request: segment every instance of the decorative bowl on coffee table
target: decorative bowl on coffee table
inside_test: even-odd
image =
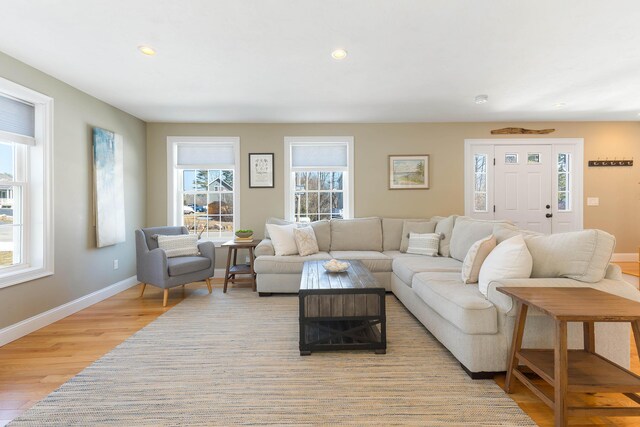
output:
[[[345,261],[340,261],[335,259],[331,259],[333,260],[328,261],[323,264],[323,266],[328,272],[333,273],[338,273],[345,272],[350,267],[350,263],[349,263]]]

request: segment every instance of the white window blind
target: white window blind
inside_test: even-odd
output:
[[[325,167],[348,167],[348,145],[345,143],[321,143],[317,144],[302,144],[298,145],[294,144],[291,145],[291,167],[316,167],[320,168]]]
[[[214,144],[179,144],[177,148],[177,160],[176,164],[177,168],[182,169],[189,168],[201,165],[210,165],[229,166],[233,167],[235,164],[235,149],[232,143],[227,144],[223,143],[216,143]]]
[[[3,133],[7,136],[7,134],[19,135],[27,138],[12,138],[13,142],[29,144],[33,145],[35,142],[35,106],[0,94],[0,134]]]

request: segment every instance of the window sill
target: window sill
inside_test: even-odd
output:
[[[18,269],[8,272],[0,274],[0,289],[34,280],[53,275],[53,270],[40,267],[27,267],[22,269]]]

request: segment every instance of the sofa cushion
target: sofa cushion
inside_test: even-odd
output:
[[[545,234],[529,230],[520,229],[516,226],[512,224],[495,224],[493,230],[492,234],[496,237],[496,243],[498,244],[507,239],[519,234],[526,238],[532,236],[543,236]]]
[[[330,221],[331,229],[331,251],[375,251],[382,252],[382,222],[380,218],[359,218],[357,219],[335,219]]]
[[[439,253],[441,256],[448,257],[450,256],[450,243],[455,222],[457,216],[453,215],[445,218],[439,217],[433,217],[432,220],[437,222],[435,232],[441,234],[442,237],[440,242],[439,249]]]
[[[383,242],[383,251],[395,251],[399,250],[402,236],[402,230],[404,222],[404,219],[388,218],[382,218]]]
[[[392,264],[392,270],[406,285],[411,285],[414,274],[422,272],[455,272],[460,277],[462,263],[452,258],[444,257],[429,257],[417,255],[410,255],[412,256],[394,257]]]
[[[341,260],[359,260],[372,272],[390,272],[392,268],[392,259],[381,252],[373,251],[331,251],[330,254],[333,258]]]
[[[462,271],[462,279],[465,284],[476,283],[478,282],[480,269],[484,261],[492,250],[496,247],[496,241],[495,236],[492,235],[480,240],[472,245],[467,254],[463,262]]]
[[[326,252],[320,252],[315,254],[307,256],[301,256],[297,255],[289,256],[272,256],[266,255],[255,258],[254,265],[255,272],[259,274],[266,273],[297,274],[302,272],[304,261],[321,260],[330,260],[331,256]]]
[[[203,270],[208,269],[211,262],[209,258],[197,256],[184,256],[182,257],[168,258],[167,261],[169,276],[178,276]]]
[[[428,305],[442,317],[467,334],[494,334],[498,332],[497,313],[496,307],[480,293],[476,285],[463,283],[458,273],[419,273],[414,276],[412,283],[412,287],[417,295]]]
[[[393,260],[393,259],[397,258],[416,257],[424,257],[421,255],[403,253],[398,250],[391,250],[387,251],[383,251],[383,255],[384,254]]]
[[[615,247],[615,237],[601,230],[592,229],[580,231],[538,236],[526,236],[525,241],[533,259],[533,268],[531,277],[537,278],[566,277],[584,282],[593,283],[598,282],[604,278]]]
[[[299,223],[298,226],[311,226],[314,230],[320,251],[328,252],[330,249],[330,224],[329,220],[321,220],[308,223]],[[266,224],[285,225],[296,223],[295,222],[273,217],[271,217],[266,220]],[[265,224],[265,230],[264,235],[265,239],[272,239]]]
[[[311,255],[319,252],[319,249],[315,233],[312,227],[300,227],[293,230],[295,242],[298,250],[299,255],[304,256]]]
[[[293,230],[297,228],[296,224],[293,223],[285,225],[267,224],[266,227],[269,232],[276,256],[285,256],[298,254],[298,250],[294,236]]]
[[[492,234],[495,225],[510,223],[507,221],[497,221],[479,220],[466,217],[458,217],[455,221],[450,244],[450,251],[451,257],[463,261],[472,245],[476,242]]]
[[[422,234],[429,234],[434,233],[436,224],[436,222],[426,221],[419,222],[417,221],[405,221],[403,226],[402,233],[402,237],[400,247],[400,252],[407,252],[409,245],[409,239],[411,233]],[[436,248],[437,253],[438,248]]]
[[[532,266],[532,258],[523,237],[520,234],[504,241],[495,247],[489,254],[480,268],[478,286],[481,293],[486,296],[488,292],[489,285],[493,280],[506,279],[527,279],[531,276]]]

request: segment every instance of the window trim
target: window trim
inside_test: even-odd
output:
[[[54,275],[54,234],[53,219],[54,215],[53,154],[54,132],[53,122],[54,100],[50,97],[8,80],[0,77],[0,93],[33,104],[35,108],[35,134],[33,139],[19,135],[3,132],[2,136],[15,142],[26,145],[27,154],[26,165],[28,196],[29,201],[25,199],[23,213],[23,253],[25,258],[23,264],[4,269],[0,273],[0,289],[44,277]],[[33,188],[33,181],[42,182],[42,190]],[[35,209],[33,205],[41,205],[43,210]],[[39,163],[34,167],[35,162]]]
[[[284,141],[284,216],[286,220],[293,221],[295,217],[293,210],[293,205],[292,201],[295,196],[295,191],[292,186],[292,174],[296,171],[309,171],[313,170],[334,171],[341,171],[346,172],[346,183],[343,174],[343,188],[348,191],[347,197],[342,198],[345,205],[343,212],[343,219],[355,218],[354,191],[354,183],[355,179],[354,164],[354,137],[350,136],[310,137],[297,137],[285,136]],[[319,169],[314,167],[301,167],[293,168],[291,165],[291,150],[293,145],[321,145],[324,144],[347,144],[347,167],[323,167]]]
[[[240,161],[240,137],[196,137],[190,136],[186,137],[172,136],[167,136],[167,225],[182,225],[178,223],[178,218],[176,201],[178,186],[178,178],[176,173],[177,149],[179,144],[200,145],[209,145],[213,144],[232,143],[234,148],[234,168],[233,229],[237,231],[240,220],[240,194],[241,184]],[[213,238],[208,240],[214,242],[216,246],[229,240],[229,238]],[[219,165],[205,165],[216,169]],[[197,169],[197,165],[192,168]]]

